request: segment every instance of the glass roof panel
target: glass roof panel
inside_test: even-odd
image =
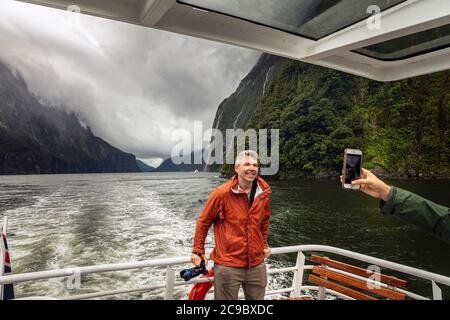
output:
[[[373,13],[367,13],[369,7],[376,4],[383,11],[407,0],[178,0],[179,3],[187,4],[199,8],[224,14],[256,23],[305,37],[311,39],[316,40],[320,39],[356,23],[369,17]]]
[[[380,60],[391,61],[404,59],[445,48],[450,47],[450,24],[448,24],[443,26],[431,29],[410,35],[369,46],[353,51]]]

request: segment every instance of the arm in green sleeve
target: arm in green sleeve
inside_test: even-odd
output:
[[[430,232],[438,237],[442,240],[450,243],[450,209],[423,198],[410,192],[396,187],[392,187],[389,197],[388,202],[380,201],[380,209],[383,214],[394,215],[426,231]]]

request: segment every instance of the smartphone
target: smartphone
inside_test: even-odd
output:
[[[358,180],[361,176],[362,160],[362,151],[357,149],[345,149],[344,156],[344,165],[343,178],[344,176],[343,187],[345,189],[350,189],[357,190],[361,187],[358,185],[353,185],[350,183],[354,180]]]

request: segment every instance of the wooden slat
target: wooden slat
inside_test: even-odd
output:
[[[318,266],[313,267],[313,273],[338,281],[347,285],[379,295],[393,300],[405,300],[406,296],[405,294],[388,289],[384,288],[376,288],[370,289],[367,282],[334,272]]]
[[[370,272],[370,273],[365,269],[361,268],[348,264],[344,263],[325,257],[314,255],[311,256],[311,261],[314,262],[327,265],[334,268],[354,274],[360,276],[367,278],[371,276],[376,275],[381,282],[386,284],[392,286],[404,289],[406,289],[407,281],[391,276]]]
[[[338,292],[343,294],[349,297],[359,300],[378,300],[376,298],[359,292],[343,286],[326,280],[311,274],[308,279],[309,279],[309,281],[316,284]]]

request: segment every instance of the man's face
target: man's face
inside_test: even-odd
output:
[[[252,157],[246,155],[241,163],[242,164],[235,165],[235,170],[238,176],[241,181],[253,182],[253,181],[256,177],[258,173],[258,164],[257,160]]]

